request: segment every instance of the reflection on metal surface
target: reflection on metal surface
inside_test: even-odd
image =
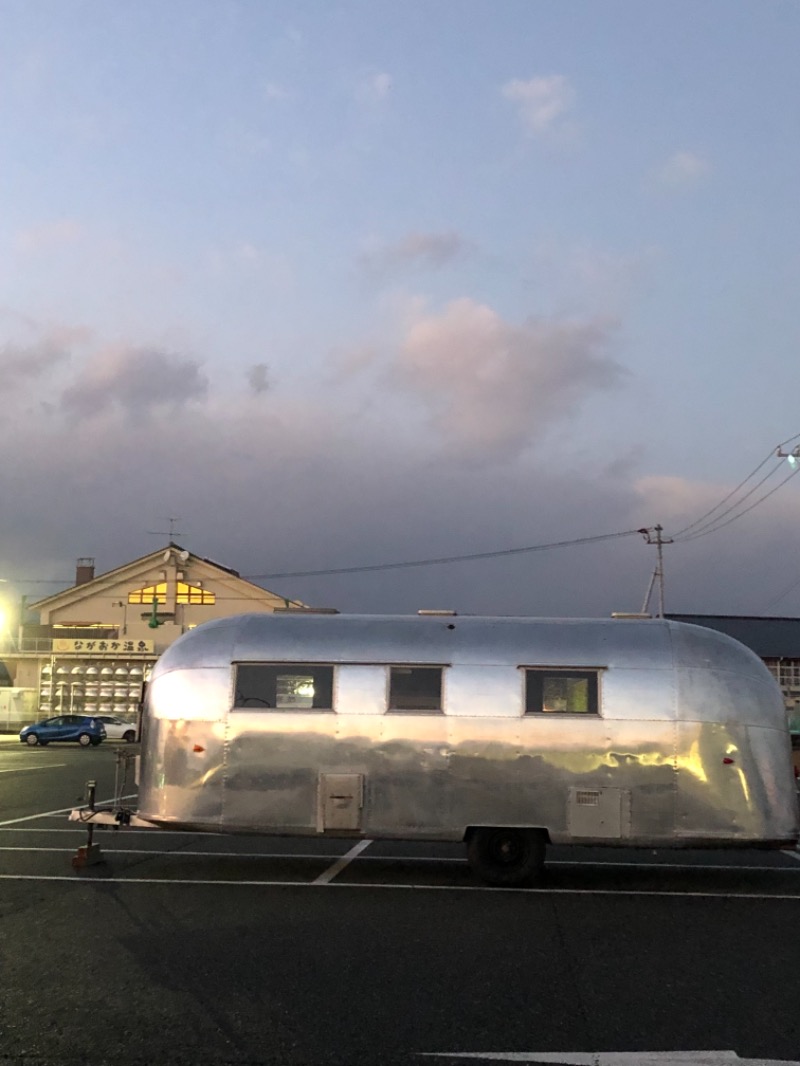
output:
[[[147,702],[140,802],[142,816],[173,826],[305,834],[344,831],[380,836],[460,840],[471,825],[544,828],[553,843],[605,841],[655,845],[776,843],[797,839],[797,808],[786,719],[779,688],[760,660],[736,642],[713,631],[667,621],[568,620],[260,615],[226,619],[200,626],[173,644],[153,670]],[[534,669],[599,677],[596,713],[586,713],[586,693],[565,694],[555,713],[525,714],[525,673]],[[290,701],[301,706],[234,706],[236,664],[286,664],[278,674],[298,679]],[[442,667],[442,712],[388,712],[390,669]],[[303,686],[316,677],[332,677],[330,710],[302,706],[315,698]],[[576,795],[597,793],[599,814],[576,802]],[[335,810],[348,811],[339,826]]]

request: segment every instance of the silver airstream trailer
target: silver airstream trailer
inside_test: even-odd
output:
[[[468,617],[435,612],[414,616],[364,616],[292,611],[238,616],[207,622],[178,639],[154,666],[146,697],[137,822],[168,828],[256,833],[465,841],[472,869],[492,884],[519,884],[531,880],[542,867],[546,843],[675,847],[792,846],[799,832],[788,728],[780,689],[762,662],[741,644],[715,631],[676,622]]]

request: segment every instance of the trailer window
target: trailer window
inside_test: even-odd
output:
[[[235,709],[262,709],[282,711],[305,710],[332,710],[333,667],[314,664],[291,663],[287,664],[239,664],[236,671]]]
[[[398,667],[390,667],[389,711],[419,711],[435,713],[442,711],[442,667]]]
[[[528,669],[526,673],[526,714],[550,713],[563,714],[598,714],[598,675],[596,671],[576,671],[534,670]]]

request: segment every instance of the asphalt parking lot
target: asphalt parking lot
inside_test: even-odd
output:
[[[537,889],[488,889],[473,878],[459,845],[189,834],[132,829],[95,832],[105,861],[79,871],[70,862],[86,831],[66,821],[68,809],[83,799],[85,780],[96,779],[101,801],[114,794],[114,744],[86,750],[68,744],[33,750],[0,741],[0,1063],[50,1064],[149,1063],[248,1064],[482,1062],[644,1062],[646,1053],[727,1052],[743,1059],[800,1061],[795,918],[800,900],[800,852],[660,852],[613,849],[550,849],[546,878]]]

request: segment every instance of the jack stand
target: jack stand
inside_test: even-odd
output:
[[[99,844],[93,843],[94,824],[90,821],[87,827],[87,844],[79,847],[72,859],[72,867],[78,869],[103,862],[104,858]],[[87,802],[90,815],[94,813],[95,805],[96,781],[88,781],[87,786]]]

